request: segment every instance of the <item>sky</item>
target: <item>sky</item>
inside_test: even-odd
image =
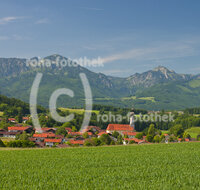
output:
[[[107,75],[123,77],[127,77],[136,73],[140,73],[154,68],[160,65],[176,71],[178,73],[188,73],[195,74],[200,73],[200,1],[198,0],[104,0],[13,0],[0,0],[0,57],[7,57],[30,58],[35,56],[44,57],[54,54],[59,54],[71,59],[77,59],[81,58],[96,59],[99,57],[104,60],[103,67],[89,67],[90,71],[101,72]]]

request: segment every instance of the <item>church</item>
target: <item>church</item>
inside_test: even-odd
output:
[[[106,132],[111,134],[115,131],[116,131],[122,135],[126,132],[134,132],[135,130],[134,117],[134,113],[132,108],[132,111],[130,113],[130,124],[109,124],[106,130]]]

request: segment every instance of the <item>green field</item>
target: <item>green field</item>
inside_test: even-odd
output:
[[[193,80],[189,82],[189,85],[193,88],[195,88],[200,87],[200,80]]]
[[[58,108],[62,111],[68,111],[72,113],[82,114],[86,111],[83,109],[78,109],[64,108]],[[93,110],[91,111],[97,114],[99,114],[99,111],[95,110]]]
[[[170,132],[167,130],[161,130],[162,134],[168,134]]]
[[[34,149],[18,150],[0,149],[0,190],[17,189],[39,189],[43,190],[62,189],[128,189],[151,189],[155,190],[160,189],[170,190],[183,189],[199,189],[200,185],[200,143],[178,143],[174,144],[164,144],[144,145],[122,146],[102,147],[80,148],[54,149]]]
[[[153,102],[155,102],[155,98],[153,97],[141,97],[137,99],[143,100],[147,100]]]
[[[191,134],[189,135],[193,138],[197,138],[198,135],[200,135],[200,127],[193,127],[188,129],[185,131],[189,134]]]
[[[0,116],[3,116],[3,112],[0,112]]]

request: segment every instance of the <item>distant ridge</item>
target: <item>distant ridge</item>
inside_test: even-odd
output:
[[[71,107],[75,106],[82,107],[84,106],[84,94],[82,84],[79,77],[79,73],[85,73],[90,83],[95,103],[103,104],[107,104],[124,107],[128,107],[134,104],[136,108],[141,108],[154,110],[157,109],[180,109],[188,107],[200,106],[200,75],[183,74],[179,74],[174,71],[162,66],[159,66],[151,70],[142,73],[138,73],[126,78],[114,77],[105,75],[105,74],[93,72],[81,66],[73,67],[68,67],[58,68],[54,63],[57,58],[62,58],[68,60],[68,59],[60,55],[55,54],[43,58],[43,60],[49,59],[52,63],[50,68],[42,67],[28,67],[26,64],[26,59],[12,58],[0,58],[0,93],[8,96],[17,98],[29,103],[30,89],[37,72],[42,72],[44,76],[41,83],[38,103],[47,107],[49,98],[52,92],[58,88],[69,88],[73,90],[76,96],[72,99],[65,97],[61,97],[58,102],[58,105],[64,107]],[[36,56],[34,59],[38,59]]]

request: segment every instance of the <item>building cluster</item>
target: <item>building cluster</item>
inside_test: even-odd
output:
[[[118,132],[122,137],[123,139],[122,141],[124,145],[134,143],[140,144],[143,143],[148,143],[146,140],[146,135],[139,139],[135,136],[139,133],[134,130],[134,125],[124,124],[110,124],[108,125],[106,130],[103,130],[96,126],[89,126],[84,129],[84,130],[77,132],[73,132],[71,128],[65,128],[67,135],[68,136],[60,135],[56,134],[57,128],[41,128],[41,131],[37,131],[36,129],[31,126],[24,126],[20,124],[14,124],[16,122],[13,118],[9,118],[10,123],[14,123],[12,124],[15,126],[8,127],[8,130],[0,129],[0,137],[11,138],[15,139],[17,136],[23,134],[25,131],[27,135],[28,133],[29,139],[30,141],[34,142],[37,147],[43,147],[47,146],[51,147],[55,146],[60,147],[66,147],[70,145],[77,145],[81,146],[84,145],[85,141],[92,138],[93,137],[99,138],[104,134],[105,134],[109,135],[112,140],[116,142],[117,142],[118,139],[113,135],[114,132]],[[169,138],[169,134],[164,134],[165,136],[165,142],[167,143]],[[26,122],[29,118],[27,117],[23,117],[23,122]],[[179,142],[182,139],[178,139]]]

